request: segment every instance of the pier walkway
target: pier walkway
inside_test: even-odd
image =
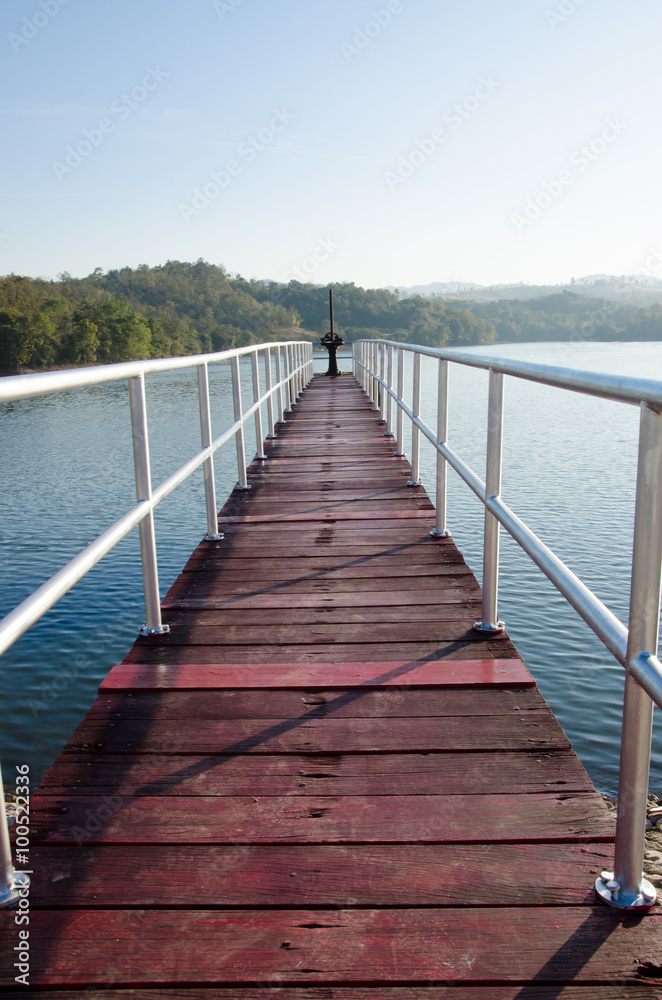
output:
[[[486,638],[471,627],[480,616],[480,588],[451,539],[431,536],[435,512],[423,487],[407,487],[411,472],[353,377],[314,378],[267,449],[268,459],[249,466],[250,491],[234,491],[218,517],[224,540],[200,543],[162,604],[170,634],[138,639],[123,663],[110,670],[91,709],[45,778],[32,802],[31,991],[18,987],[6,951],[0,992],[93,1000],[459,1000],[637,1000],[662,996],[662,919],[657,908],[645,917],[619,914],[596,901],[592,882],[613,860],[613,821],[507,635]]]

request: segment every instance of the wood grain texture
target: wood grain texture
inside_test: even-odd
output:
[[[256,654],[250,663],[226,663],[173,665],[126,662],[114,666],[100,685],[99,691],[124,690],[159,690],[253,688],[345,688],[349,686],[373,687],[456,686],[535,686],[533,679],[520,659],[476,659],[416,662],[411,660],[354,662],[342,661],[334,663],[324,660],[317,665],[308,662],[256,663]]]
[[[222,652],[222,647],[211,645],[197,645],[193,647],[158,644],[155,637],[150,645],[144,644],[133,648],[125,659],[125,663],[145,663],[178,666],[193,664],[221,665],[225,661],[248,665],[301,664],[322,664],[345,663],[355,661],[365,663],[385,663],[388,656],[394,657],[390,664],[423,662],[434,663],[446,659],[454,661],[470,661],[516,657],[516,651],[507,639],[457,641],[445,643],[426,642],[412,643],[366,643],[309,644],[226,646],[227,653]]]
[[[297,717],[279,720],[211,719],[162,721],[154,725],[143,719],[124,718],[121,722],[99,721],[88,717],[79,725],[69,741],[69,747],[88,751],[98,749],[116,753],[129,751],[158,752],[160,742],[166,734],[175,753],[337,753],[350,749],[360,753],[376,752],[475,751],[567,749],[570,744],[552,713],[547,710],[476,718],[472,725],[462,717],[430,718],[320,718],[305,712]]]
[[[536,793],[593,792],[593,785],[574,752],[535,752],[387,754],[209,755],[176,755],[166,732],[154,754],[114,754],[101,752],[61,753],[42,782],[41,789],[49,794],[64,796],[111,794],[153,796],[241,795],[272,796],[344,795],[525,794]]]
[[[512,986],[479,988],[458,986],[386,987],[371,988],[330,986],[253,988],[214,987],[210,989],[164,988],[114,989],[108,990],[89,987],[82,991],[67,987],[66,996],[72,1000],[660,1000],[660,987],[630,981],[605,986],[595,985]],[[51,1000],[63,994],[33,989],[30,994],[37,1000]],[[5,994],[17,1000],[25,993]]]
[[[599,796],[567,793],[559,794],[496,795],[312,796],[302,798],[270,796],[196,797],[193,803],[182,797],[169,797],[167,810],[159,808],[153,797],[83,796],[61,798],[39,793],[31,801],[31,843],[41,843],[208,844],[349,843],[478,843],[524,841],[531,843],[553,840],[574,841],[613,841],[615,825],[613,816]]]
[[[346,718],[402,718],[464,716],[511,716],[533,710],[547,712],[546,704],[537,688],[520,689],[458,688],[424,690],[406,687],[398,688],[314,691],[247,689],[242,690],[135,692],[120,694],[104,694],[97,698],[88,712],[88,719],[109,720],[134,718],[155,721],[159,719],[217,720],[222,719],[284,719],[304,716]]]
[[[649,916],[627,926],[606,908],[557,907],[414,910],[334,910],[326,914],[313,910],[238,911],[234,910],[71,910],[64,921],[60,911],[35,911],[30,928],[39,958],[33,961],[31,984],[72,983],[153,984],[157,982],[209,985],[262,982],[276,985],[326,983],[431,985],[437,982],[460,984],[488,982],[591,984],[639,978],[643,970],[661,982],[659,943],[662,933],[662,916]],[[13,978],[12,951],[3,953],[3,981]],[[54,941],[57,945],[57,956],[50,958]]]
[[[611,864],[614,852],[610,844],[588,846],[569,843],[542,844],[436,845],[360,845],[344,846],[291,845],[168,846],[121,845],[39,846],[33,850],[32,864],[37,875],[31,895],[31,906],[64,908],[83,904],[97,908],[137,906],[188,907],[194,898],[200,907],[429,907],[471,907],[479,884],[482,906],[578,906],[593,902],[595,872]],[[544,869],[550,875],[541,890],[540,873]],[[56,881],[40,875],[55,871],[61,876]]]

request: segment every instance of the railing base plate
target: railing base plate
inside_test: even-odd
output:
[[[655,905],[657,898],[656,888],[646,879],[642,879],[641,892],[636,896],[621,898],[613,896],[618,892],[618,883],[614,881],[614,873],[605,871],[596,879],[595,886],[596,892],[601,901],[613,908],[630,911],[645,912]]]
[[[22,898],[22,894],[30,885],[30,877],[26,873],[14,870],[13,886],[0,891],[0,909],[14,905]]]
[[[474,623],[473,628],[477,631],[488,634],[496,634],[505,631],[505,623],[499,620],[492,624],[480,622]]]

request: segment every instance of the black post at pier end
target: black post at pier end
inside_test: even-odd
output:
[[[326,376],[336,376],[340,374],[337,366],[336,353],[338,348],[344,344],[343,339],[336,335],[334,331],[333,290],[329,288],[330,324],[330,332],[320,339],[322,346],[327,349],[329,356],[329,365]]]

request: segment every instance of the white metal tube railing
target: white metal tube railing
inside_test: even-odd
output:
[[[260,400],[261,396],[260,389],[258,358],[257,351],[251,355],[252,371],[253,399],[257,406],[255,410],[255,423],[256,443],[257,449],[255,457],[260,460],[265,460],[267,456],[264,452],[264,445],[262,419]]]
[[[262,451],[261,423],[256,419],[264,402],[272,415],[273,396],[281,400],[284,384],[280,367],[280,351],[289,349],[287,343],[275,343],[181,358],[161,359],[38,374],[0,378],[0,402],[13,401],[128,379],[136,483],[137,503],[19,605],[0,621],[0,656],[133,529],[139,526],[147,624],[140,630],[144,635],[167,631],[161,620],[153,510],[200,466],[204,467],[208,539],[219,539],[213,470],[213,454],[234,437],[236,441],[240,483],[247,486],[243,433],[245,421],[255,415],[258,447]],[[144,375],[196,367],[198,381],[202,450],[158,486],[152,488]],[[213,362],[231,362],[235,421],[212,441],[208,375],[207,366]],[[14,871],[2,790],[0,784],[0,907],[13,904],[30,880],[21,873]],[[254,403],[242,413],[239,359],[250,354],[253,374],[260,350],[264,350],[268,371],[265,393],[260,395],[259,378],[254,383]],[[288,378],[310,376],[312,364],[312,344],[303,342],[297,345],[297,368],[288,372]],[[277,382],[271,385],[271,348],[276,350]],[[282,402],[279,409],[282,420]]]
[[[204,471],[205,491],[207,515],[207,535],[203,538],[210,541],[220,540],[223,536],[218,531],[217,508],[213,458],[210,453],[203,466]],[[203,449],[211,448],[212,438],[208,369],[207,363],[198,367],[199,404],[200,408],[201,438]]]
[[[486,505],[484,529],[482,619],[475,627],[484,632],[495,633],[503,631],[504,625],[498,618],[497,607],[498,599],[499,547],[500,523]],[[503,374],[489,370],[489,381],[486,472],[485,492],[487,501],[498,499],[501,491],[502,453],[503,437]]]
[[[447,479],[447,464],[442,454],[438,450],[436,462],[436,524],[432,534],[441,537],[447,536],[446,523]],[[436,439],[438,443],[447,439],[448,423],[448,362],[440,359],[438,363],[437,429]],[[389,404],[392,399],[389,394]]]
[[[137,502],[145,501],[149,504],[152,499],[152,492],[144,373],[129,380]],[[144,593],[146,612],[146,623],[141,630],[142,635],[153,635],[168,632],[170,627],[162,625],[161,616],[153,509],[150,507],[146,515],[141,520],[139,525]],[[234,358],[233,363],[239,363]]]
[[[440,463],[448,463],[485,505],[483,615],[476,627],[490,631],[503,628],[497,617],[498,575],[498,528],[500,523],[534,561],[626,670],[617,832],[614,873],[603,872],[595,884],[599,894],[607,903],[625,910],[647,909],[655,900],[655,890],[643,877],[644,837],[651,747],[653,702],[662,708],[662,664],[657,656],[662,568],[662,383],[644,379],[588,373],[446,349],[434,349],[383,341],[399,352],[397,392],[393,387],[391,371],[387,380],[374,363],[375,341],[354,344],[355,362],[361,382],[377,381],[397,406],[398,453],[402,453],[402,424],[405,414],[412,423],[412,479],[418,476],[418,436],[421,432],[437,450],[438,513],[435,534],[445,530],[445,478],[439,473]],[[642,406],[629,628],[623,624],[500,498],[503,429],[503,374],[572,391]],[[447,442],[447,376],[442,367],[451,362],[487,370],[490,378],[486,484],[449,446]],[[436,434],[420,417],[420,361],[423,356],[437,358],[440,364]],[[413,353],[413,402],[410,408],[404,401],[404,353]]]

